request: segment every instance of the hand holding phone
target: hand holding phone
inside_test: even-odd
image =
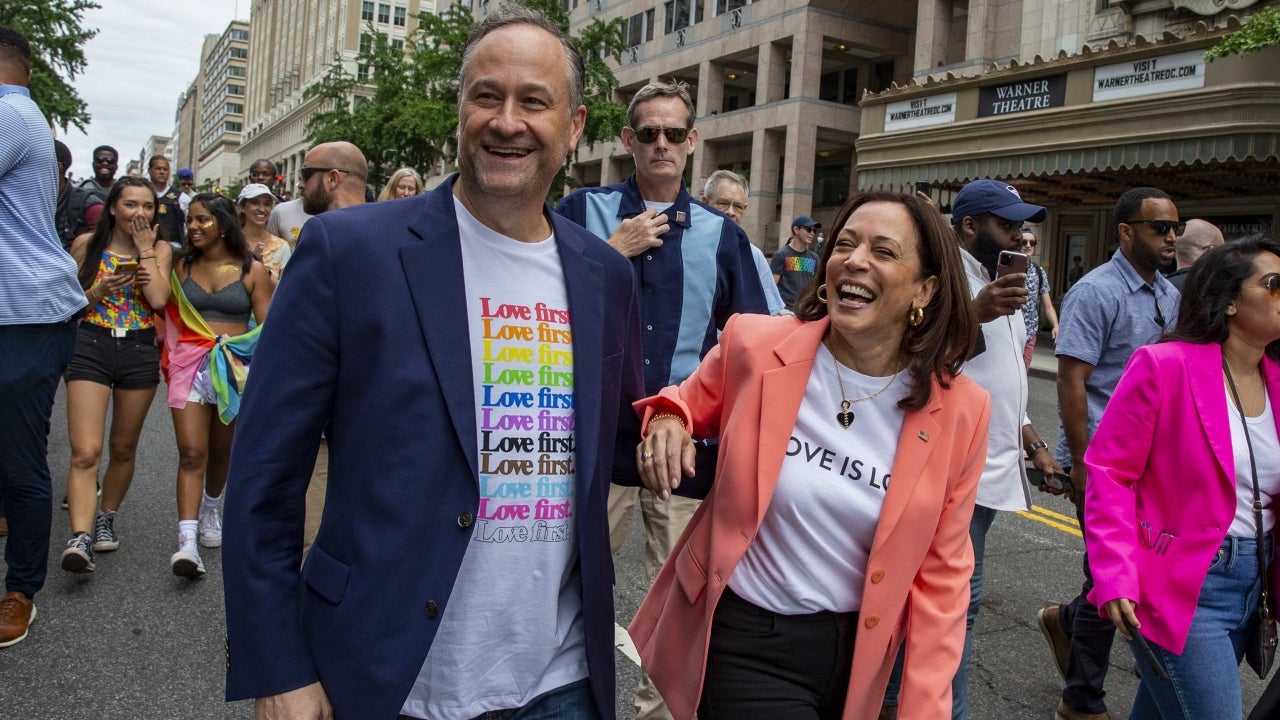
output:
[[[1012,274],[1026,274],[1028,267],[1028,256],[1022,253],[1006,250],[1001,252],[998,258],[997,265],[996,277],[999,278]]]
[[[122,261],[117,266],[114,273],[118,275],[132,274],[136,274],[139,268],[139,263],[136,261]]]
[[[1046,473],[1038,468],[1028,467],[1027,472],[1029,482],[1043,492],[1058,495],[1070,494],[1074,489],[1070,476],[1063,473]]]

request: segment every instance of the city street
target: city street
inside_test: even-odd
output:
[[[176,452],[168,409],[158,394],[147,422],[138,456],[138,473],[119,519],[121,550],[97,555],[97,573],[70,576],[57,566],[67,536],[66,513],[55,504],[63,494],[68,457],[63,396],[60,392],[54,415],[51,449],[55,501],[49,580],[37,600],[39,614],[26,641],[0,652],[0,717],[29,720],[171,719],[251,718],[250,703],[223,703],[223,612],[220,551],[203,550],[208,576],[194,582],[173,577],[167,564],[176,542],[174,495]],[[1038,494],[1033,514],[1002,514],[991,531],[986,564],[986,594],[978,623],[972,686],[972,717],[978,720],[1043,720],[1051,717],[1061,685],[1035,621],[1035,612],[1049,601],[1070,599],[1079,588],[1082,545],[1068,501]],[[638,521],[617,561],[617,617],[624,627],[642,599],[645,585],[640,557],[642,536]],[[1130,654],[1117,643],[1108,684],[1110,705],[1114,718],[1126,718],[1137,683]],[[1052,380],[1032,378],[1030,416],[1040,435],[1051,441],[1057,428]],[[631,694],[639,674],[634,662],[622,650],[617,654],[619,718],[631,718]],[[1245,706],[1251,706],[1263,685],[1244,668]]]

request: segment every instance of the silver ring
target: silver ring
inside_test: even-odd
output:
[[[649,451],[644,451],[642,454],[642,458],[645,460],[649,460],[653,458],[653,453]]]

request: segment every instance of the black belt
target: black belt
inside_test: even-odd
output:
[[[103,335],[119,339],[135,339],[153,342],[156,336],[154,327],[136,329],[110,328],[100,326],[83,321],[78,328],[82,331],[87,331],[94,334]]]

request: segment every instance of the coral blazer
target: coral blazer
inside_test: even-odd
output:
[[[1137,603],[1136,614],[1145,637],[1174,653],[1182,653],[1207,571],[1235,516],[1237,482],[1251,484],[1252,477],[1236,478],[1229,423],[1239,423],[1228,411],[1229,398],[1223,379],[1221,345],[1168,342],[1139,348],[1130,360],[1083,458],[1088,470],[1085,507],[1086,547],[1095,582],[1089,597],[1099,608],[1112,599],[1125,598]],[[1280,365],[1264,357],[1263,374],[1273,411],[1280,422]],[[1279,563],[1271,563],[1273,587],[1280,587]]]
[[[830,322],[826,320],[803,322],[796,318],[738,315],[727,324],[717,345],[687,381],[635,404],[647,421],[656,412],[674,412],[684,417],[694,436],[721,438],[715,482],[666,562],[629,628],[646,668],[677,720],[693,718],[701,695],[713,614],[730,577],[756,535],[768,509],[817,350]],[[905,417],[885,498],[869,558],[843,720],[876,719],[898,650],[906,642],[906,652],[899,718],[909,720],[951,717],[951,682],[960,662],[974,558],[969,533],[977,485],[986,456],[989,395],[975,383],[961,375],[943,389],[934,378],[930,403]]]

